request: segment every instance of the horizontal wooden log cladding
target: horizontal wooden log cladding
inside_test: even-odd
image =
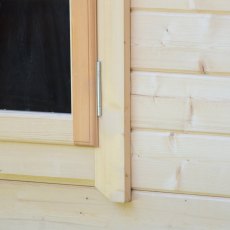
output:
[[[118,205],[107,200],[94,188],[71,186],[45,185],[41,184],[8,182],[0,182],[0,202],[2,207],[0,210],[1,221],[0,222],[0,229],[9,230],[72,230],[103,230],[107,229],[112,230],[124,229],[129,230],[138,230],[142,229],[147,230],[195,230],[228,230],[230,225],[230,200],[226,198],[213,198],[185,195],[166,194],[160,193],[134,191],[133,196],[132,203],[127,203],[123,205]]]
[[[230,29],[229,25],[230,19],[230,0],[132,0],[131,68],[132,72],[132,130],[132,185],[134,190],[142,190],[215,196],[230,197],[230,184],[225,180],[230,172],[230,92]]]
[[[219,11],[230,12],[230,1],[228,0],[132,0],[132,7],[134,8],[159,9],[180,10],[189,10],[208,11],[215,11],[213,12]]]
[[[176,130],[198,132],[203,132],[229,134],[230,132],[230,119],[229,115],[230,111],[230,78],[226,77],[213,77],[186,75],[154,73],[133,72],[132,77],[132,128],[164,129],[169,130]]]
[[[34,176],[34,180],[37,181],[63,183],[69,183],[70,181],[74,181],[74,179],[86,180],[90,180],[94,181],[94,150],[90,148],[82,148],[73,146],[55,145],[34,144],[24,143],[4,142],[0,142],[0,179],[30,180]]]
[[[134,11],[132,14],[132,61],[131,65],[133,69],[142,69],[153,71],[180,72],[189,73],[210,74],[214,73],[225,74],[230,72],[230,28],[229,26],[230,16],[202,14],[190,14],[162,13],[143,11]]]
[[[203,194],[215,196],[230,196],[230,184],[226,181],[226,177],[230,174],[230,137],[225,137],[198,135],[191,135],[162,132],[135,131],[132,133],[133,175],[132,186],[136,189],[162,191],[166,191],[184,193]]]

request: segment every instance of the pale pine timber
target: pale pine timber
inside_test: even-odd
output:
[[[206,12],[204,11],[213,12],[223,12],[225,13],[230,12],[230,4],[229,0],[132,0],[132,8],[138,8],[151,9],[156,10],[154,9],[171,10],[184,10],[195,11],[199,11]]]
[[[95,70],[97,50],[96,45],[96,0],[70,0],[71,15],[70,19],[71,25],[71,47],[72,61],[71,65],[72,69],[72,106],[73,116],[69,114],[43,113],[36,112],[0,111],[0,140],[36,143],[65,144],[74,144],[92,146],[98,146],[98,133],[96,111],[96,101]],[[79,22],[81,26],[77,26]],[[85,22],[85,26],[81,24]]]
[[[102,103],[103,113],[99,123],[100,143],[99,148],[95,149],[95,184],[96,188],[112,201],[117,202],[124,202],[129,201],[131,197],[130,174],[130,91],[129,55],[130,49],[129,45],[130,41],[129,28],[127,31],[130,21],[130,2],[127,0],[98,0],[98,57],[102,64]]]
[[[98,146],[98,125],[96,101],[96,72],[97,50],[97,0],[70,0],[71,18],[71,53],[72,59],[71,63],[72,83],[72,103],[73,125],[73,137],[75,145],[92,146]]]
[[[198,14],[191,14],[163,13],[144,11],[134,11],[132,14],[132,60],[131,65],[134,70],[187,73],[208,74],[227,75],[230,71],[230,61],[229,57],[230,53],[230,28],[229,26],[230,16],[224,15]]]
[[[230,119],[229,115],[230,111],[230,77],[208,77],[204,75],[197,76],[191,75],[155,73],[139,72],[132,72],[132,128],[162,129],[169,130],[185,131],[211,133],[216,133],[228,135],[230,132]]]
[[[94,188],[55,185],[33,184],[35,183],[0,182],[0,203],[2,208],[0,210],[0,229],[15,230],[64,230],[94,230],[111,229],[109,230],[126,229],[138,230],[142,229],[149,230],[155,230],[183,229],[190,230],[194,229],[211,230],[228,230],[230,223],[230,200],[225,198],[218,198],[156,193],[133,191],[133,202],[121,205],[115,204],[107,200]]]
[[[75,184],[81,184],[90,185],[94,184],[94,150],[90,148],[82,148],[73,146],[55,145],[21,143],[11,142],[0,142],[0,179],[18,180],[22,180],[52,183]]]
[[[124,102],[125,106],[124,111],[124,151],[125,179],[125,193],[126,201],[130,201],[131,199],[131,0],[126,0],[124,3],[124,45],[125,43],[124,52]]]
[[[200,194],[205,195],[230,197],[230,185],[226,179],[230,172],[230,137],[225,137],[202,135],[195,135],[175,133],[166,132],[134,131],[132,133],[132,185],[134,189],[148,190],[153,191],[160,191],[193,194]]]
[[[30,142],[28,143],[41,143],[58,144],[73,145],[73,136],[72,119],[71,115],[67,114],[48,113],[30,112],[8,111],[0,111],[0,140],[5,141]]]

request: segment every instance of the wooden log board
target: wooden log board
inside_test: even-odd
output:
[[[201,11],[222,12],[230,12],[230,4],[229,0],[132,0],[132,8],[137,8],[154,9],[175,10],[182,10]]]
[[[32,180],[40,182],[61,183],[71,183],[77,184],[78,179],[81,183],[84,180],[94,182],[95,171],[94,160],[94,150],[90,148],[82,148],[73,146],[55,145],[34,144],[10,142],[0,142],[0,179],[21,180]],[[75,178],[76,183],[74,181]]]
[[[230,223],[230,203],[229,199],[223,198],[219,198],[168,194],[148,192],[133,191],[133,202],[122,205],[118,205],[107,200],[97,191],[93,188],[66,186],[35,184],[30,183],[0,182],[0,202],[3,208],[0,209],[0,229],[25,230],[51,230],[77,230],[100,230],[107,229],[114,230],[121,229],[144,230],[161,229],[167,230],[172,229],[194,229],[211,230],[209,229],[228,230]]]
[[[227,135],[230,133],[230,119],[229,115],[230,111],[230,77],[207,77],[203,75],[199,76],[189,75],[156,73],[134,72],[132,74],[132,128],[162,129],[171,130],[212,133],[217,133]]]
[[[153,71],[170,72],[177,72],[203,74],[208,74],[227,75],[230,71],[230,61],[229,57],[230,53],[230,28],[229,26],[230,16],[226,15],[196,14],[190,14],[164,13],[144,11],[134,11],[132,14],[132,38],[131,36],[132,58],[131,65],[133,69]]]
[[[163,191],[180,193],[197,194],[216,196],[225,196],[230,197],[230,185],[228,182],[227,178],[230,172],[230,137],[225,137],[201,135],[180,134],[165,132],[139,131],[134,131],[132,134],[132,165],[133,171],[132,178],[132,185],[134,189],[148,190],[153,191]]]

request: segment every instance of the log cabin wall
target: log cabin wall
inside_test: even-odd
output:
[[[226,0],[132,0],[132,29],[131,42],[132,58],[131,62],[132,70],[131,74],[132,84],[132,152],[133,176],[132,185],[135,190],[141,190],[191,194],[226,197],[230,197],[230,184],[226,180],[230,172],[230,84],[230,2]]]
[[[0,203],[4,208],[0,209],[0,229],[65,230],[125,229],[140,230],[194,229],[211,230],[228,230],[230,225],[230,188],[228,178],[230,157],[229,130],[230,122],[228,117],[230,93],[228,89],[230,68],[228,56],[229,52],[228,23],[230,19],[230,0],[203,0],[197,1],[175,0],[132,0],[132,146],[132,173],[133,181],[132,202],[124,204],[116,204],[107,199],[93,187],[0,181]],[[107,127],[111,125],[116,126],[121,116],[112,110],[111,116],[115,115],[112,124],[110,119],[104,121],[100,129],[103,133],[104,152],[97,152],[93,149],[69,146],[69,136],[72,132],[69,126],[61,125],[66,137],[66,143],[58,144],[59,135],[45,144],[34,143],[0,142],[0,167],[3,173],[70,178],[78,178],[94,180],[94,163],[103,158],[105,163],[96,165],[102,167],[101,173],[109,172],[109,177],[105,177],[106,186],[111,183],[108,178],[113,177],[119,181],[121,177],[114,177],[113,172],[121,168],[106,169],[115,163],[119,152],[108,140],[108,133],[117,143],[121,143],[122,135],[117,136],[109,132]],[[102,23],[98,34],[106,38],[101,57],[106,58],[104,83],[105,91],[111,96],[104,101],[107,112],[111,100],[115,108],[120,106],[116,91],[114,100],[114,87],[106,89],[106,85],[120,85],[121,78],[114,69],[117,68],[115,60],[119,59],[119,45],[113,45],[108,50],[111,41],[117,40],[117,26],[122,25],[120,11],[125,0],[98,0],[99,18]],[[28,136],[27,132],[20,132],[20,140]],[[5,126],[1,123],[0,127],[8,134]],[[38,131],[38,140],[44,136]],[[14,123],[6,118],[6,122]]]

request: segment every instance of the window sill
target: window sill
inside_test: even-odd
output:
[[[0,111],[0,141],[15,141],[19,142],[40,143],[58,144],[73,145],[73,137],[72,118],[72,114],[43,113],[35,112],[29,112],[7,111]]]

